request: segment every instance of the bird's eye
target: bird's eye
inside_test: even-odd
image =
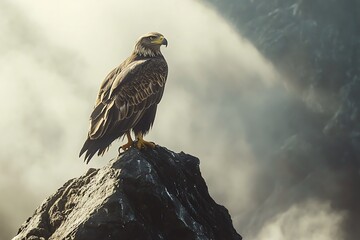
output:
[[[149,38],[151,41],[155,39],[155,37],[154,36],[150,36]]]

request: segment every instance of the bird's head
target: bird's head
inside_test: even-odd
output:
[[[140,37],[136,43],[135,46],[134,52],[138,55],[146,57],[153,57],[157,55],[161,55],[160,46],[163,45],[167,46],[168,42],[167,41],[162,34],[155,32],[150,32]]]

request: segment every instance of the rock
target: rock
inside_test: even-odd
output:
[[[332,0],[326,1],[326,5],[322,0],[305,1],[301,0],[231,0],[227,1],[207,0],[215,6],[227,18],[232,22],[242,35],[251,41],[259,50],[266,57],[284,74],[288,77],[287,81],[306,93],[312,89],[324,95],[324,91],[337,92],[346,82],[350,81],[359,74],[358,61],[360,54],[360,28],[359,4],[357,0],[340,1]],[[316,100],[326,109],[329,99],[320,98]]]
[[[360,3],[356,0],[341,1],[331,0],[327,1],[319,0],[308,1],[302,0],[233,0],[227,1],[207,0],[246,38],[268,59],[283,76],[289,93],[293,96],[286,100],[286,105],[278,103],[278,106],[264,105],[263,109],[270,109],[266,123],[273,129],[280,125],[283,129],[279,132],[285,137],[281,148],[266,142],[270,149],[259,162],[267,172],[254,188],[262,189],[266,186],[273,186],[260,193],[256,210],[248,214],[255,215],[259,225],[252,222],[250,231],[244,227],[244,231],[260,232],[264,222],[270,221],[290,208],[310,199],[318,199],[323,202],[329,202],[332,211],[342,213],[343,219],[339,227],[344,240],[360,239],[360,210],[359,206],[360,192],[360,103],[360,13]],[[277,189],[282,189],[282,194],[275,198]],[[265,137],[261,134],[254,142],[257,143]],[[253,147],[254,151],[259,155],[259,148]],[[290,200],[284,201],[285,194]],[[278,124],[271,119],[279,119]],[[249,136],[255,138],[251,131]],[[279,139],[278,134],[273,139]],[[287,108],[282,112],[277,109],[283,109]],[[250,221],[246,217],[245,222]],[[295,238],[283,236],[289,239]]]
[[[108,165],[100,169],[89,169],[85,175],[68,181],[53,195],[46,199],[30,218],[20,227],[18,234],[13,240],[28,239],[75,239],[80,240],[119,239],[140,240],[153,239],[217,239],[222,240],[243,238],[234,230],[230,216],[226,208],[216,203],[210,196],[205,182],[200,172],[198,159],[185,153],[175,153],[158,146],[153,150],[140,151],[134,148],[126,152],[122,156],[110,161]]]

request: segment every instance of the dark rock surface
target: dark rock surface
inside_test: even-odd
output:
[[[198,159],[185,153],[174,153],[164,148],[157,146],[155,150],[138,151],[137,149],[131,149],[101,169],[89,169],[86,174],[76,179],[69,180],[53,195],[46,199],[30,218],[23,224],[14,240],[27,239],[76,239],[80,240],[119,239],[140,240],[167,239],[171,240],[182,239],[217,239],[221,240],[234,239],[242,239],[233,227],[230,216],[226,208],[217,204],[210,196],[205,182],[200,173]]]

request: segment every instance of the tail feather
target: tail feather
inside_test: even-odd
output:
[[[111,144],[116,138],[124,136],[124,132],[120,132],[120,136],[116,135],[117,131],[116,131],[112,133],[113,134],[103,136],[102,138],[96,139],[91,139],[88,137],[79,153],[79,157],[81,157],[85,152],[85,155],[84,162],[89,163],[89,162],[93,156],[97,153],[99,156],[104,154],[108,149]]]
[[[85,153],[84,163],[85,161],[88,164],[91,159],[96,153],[99,149],[96,145],[96,141],[88,138],[85,142],[81,150],[80,149],[79,157],[80,157]]]

